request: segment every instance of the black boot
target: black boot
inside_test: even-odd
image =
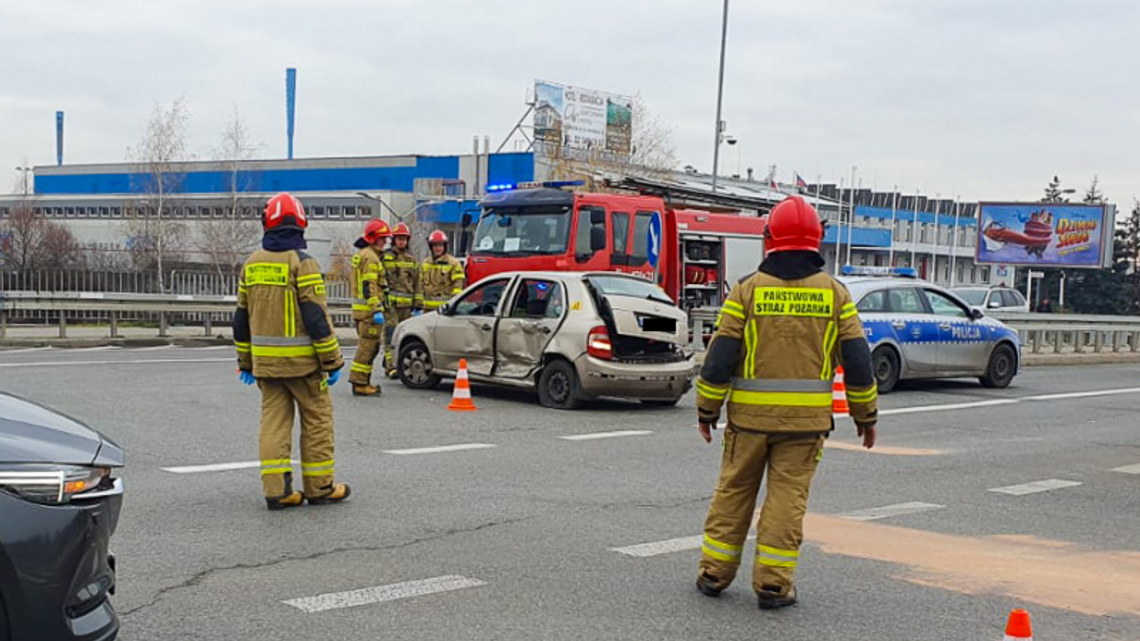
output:
[[[718,597],[726,586],[719,584],[716,579],[703,572],[699,574],[696,583],[697,590],[707,597]]]
[[[773,610],[794,605],[797,601],[797,594],[794,586],[789,588],[786,593],[782,593],[782,590],[776,586],[764,586],[763,589],[757,592],[758,608],[765,610]]]
[[[292,477],[291,471],[284,474],[285,489],[282,496],[273,498],[266,497],[267,509],[275,511],[303,505],[305,498],[301,492],[293,491],[291,483]]]

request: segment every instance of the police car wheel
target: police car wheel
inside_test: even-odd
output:
[[[983,386],[991,388],[1004,388],[1009,386],[1016,373],[1016,358],[1013,350],[1010,346],[1002,344],[996,347],[991,355],[985,374],[980,380]]]
[[[414,389],[433,389],[440,383],[441,377],[434,373],[434,367],[430,352],[422,342],[415,340],[401,346],[397,363],[397,375],[405,386]]]
[[[581,393],[577,373],[572,364],[562,360],[554,360],[544,367],[538,381],[538,394],[540,402],[543,406],[558,409],[574,409],[581,405]]]
[[[898,355],[890,347],[881,347],[872,353],[872,364],[878,392],[884,394],[891,392],[897,384],[900,376],[900,365]]]

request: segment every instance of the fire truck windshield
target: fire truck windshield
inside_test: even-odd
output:
[[[533,207],[515,208],[494,208],[486,211],[477,226],[472,246],[472,255],[513,256],[543,254],[561,254],[567,251],[571,218],[570,209],[563,207]]]

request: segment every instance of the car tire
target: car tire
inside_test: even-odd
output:
[[[872,367],[877,388],[879,394],[889,394],[896,386],[901,376],[901,367],[898,355],[891,347],[880,347],[872,353]]]
[[[982,385],[988,388],[1005,388],[1009,386],[1017,372],[1015,351],[1007,344],[1000,344],[992,351],[985,375],[979,378]]]
[[[420,390],[430,390],[438,386],[442,377],[434,373],[434,366],[430,352],[425,344],[418,340],[411,340],[401,346],[397,363],[397,375],[402,383],[408,388]]]
[[[549,362],[542,370],[538,383],[538,394],[540,403],[546,407],[568,410],[577,408],[581,405],[582,397],[579,379],[576,370],[573,365],[566,361],[561,359]]]
[[[641,403],[649,407],[664,408],[669,408],[674,407],[681,401],[680,397],[672,399],[645,399],[641,400]]]

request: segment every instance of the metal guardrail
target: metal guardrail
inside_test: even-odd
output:
[[[1088,352],[1102,353],[1108,350],[1115,352],[1140,352],[1140,317],[1130,316],[1022,313],[991,313],[991,317],[1000,320],[1019,332],[1023,348],[1035,353],[1042,353],[1048,348],[1055,353],[1062,353],[1071,349],[1072,353],[1081,354]],[[689,311],[691,338],[691,348],[697,351],[704,351],[704,337],[712,331],[719,310],[715,308],[696,308]]]
[[[136,294],[89,292],[67,293],[37,292],[0,292],[0,339],[5,337],[9,318],[15,313],[43,312],[58,320],[59,338],[66,338],[68,318],[84,312],[99,312],[109,319],[111,337],[117,337],[120,319],[125,315],[133,317],[143,316],[157,319],[160,337],[167,337],[170,320],[191,318],[203,324],[205,336],[211,336],[214,320],[229,321],[236,306],[237,296]],[[348,325],[351,321],[351,300],[338,298],[328,301],[334,324]]]

